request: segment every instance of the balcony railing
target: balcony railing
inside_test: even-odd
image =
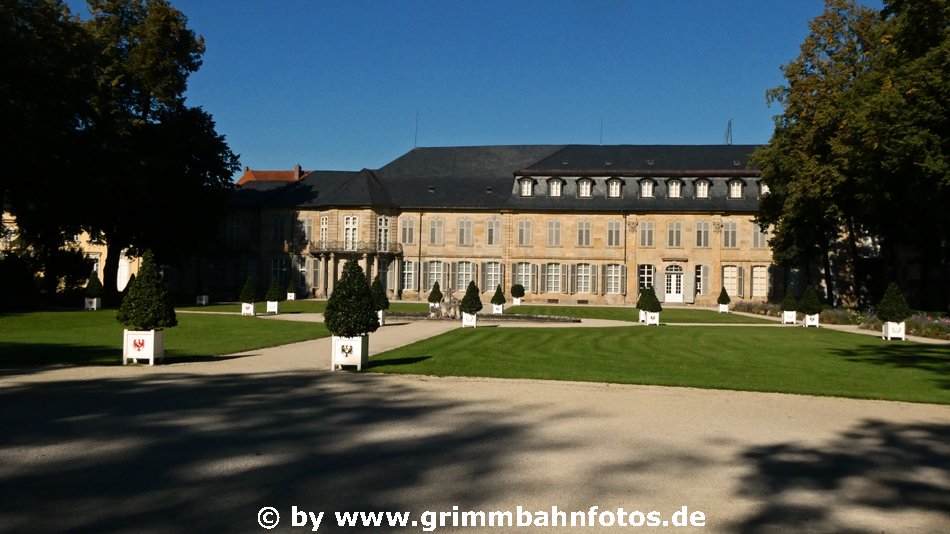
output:
[[[368,254],[373,253],[400,254],[403,252],[402,247],[399,243],[379,241],[311,241],[309,249],[312,254],[321,253],[349,253]]]

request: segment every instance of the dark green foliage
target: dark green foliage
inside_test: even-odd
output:
[[[439,287],[439,282],[434,282],[432,289],[427,298],[428,302],[433,303],[439,303],[443,299],[443,295]]]
[[[726,291],[725,287],[722,287],[719,295],[717,299],[717,303],[721,305],[728,305],[731,301],[731,299]]]
[[[520,284],[513,284],[510,292],[513,297],[518,298],[523,298],[525,294],[525,288]]]
[[[298,279],[299,275],[295,272],[291,272],[289,276],[288,282],[287,284],[285,293],[292,293],[296,295],[298,288]]]
[[[483,308],[479,295],[479,290],[474,281],[470,281],[463,298],[459,305],[459,310],[465,313],[471,314],[475,314]]]
[[[386,310],[390,308],[390,303],[385,291],[383,290],[381,282],[378,275],[374,279],[374,280],[371,286],[371,290],[373,301],[374,310]]]
[[[887,288],[880,303],[878,305],[876,312],[877,317],[882,321],[887,322],[901,322],[908,318],[912,313],[902,293],[895,283],[892,282]]]
[[[278,282],[276,278],[272,278],[266,294],[266,300],[270,302],[281,301],[285,299],[286,293],[281,291]]]
[[[124,298],[117,315],[117,320],[124,325],[135,330],[151,330],[176,326],[178,321],[167,291],[155,264],[154,256],[149,250],[143,255],[138,277]]]
[[[798,307],[797,311],[807,315],[812,315],[820,313],[822,308],[821,304],[813,287],[808,285],[798,302]]]
[[[506,303],[506,299],[504,295],[500,283],[496,288],[495,292],[491,299],[491,303],[494,305],[502,305]]]
[[[90,275],[84,291],[87,298],[101,298],[103,294],[103,287],[96,272],[92,272]]]
[[[335,336],[348,337],[355,337],[376,331],[379,327],[379,319],[374,306],[372,293],[363,271],[356,260],[348,260],[344,266],[342,275],[328,301],[324,316],[325,325]]]
[[[651,286],[642,290],[637,305],[638,309],[648,312],[658,313],[662,311],[662,307],[656,295],[654,288]]]
[[[781,304],[781,310],[786,311],[797,311],[797,306],[798,304],[791,290],[787,290],[785,295]]]
[[[239,298],[242,303],[254,303],[257,299],[257,292],[255,287],[250,277],[248,277],[243,287]]]

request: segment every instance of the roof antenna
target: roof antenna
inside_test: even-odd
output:
[[[730,118],[728,121],[727,128],[724,137],[724,145],[733,145],[733,119]]]
[[[415,118],[415,123],[414,144],[414,148],[418,147],[418,139],[419,117],[419,110],[418,106],[416,111]]]

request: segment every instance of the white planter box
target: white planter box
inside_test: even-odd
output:
[[[355,366],[359,370],[368,365],[368,349],[369,335],[362,335],[364,336],[349,337],[332,336],[331,343],[331,372],[346,366]]]
[[[646,325],[659,325],[659,320],[660,312],[644,312],[646,317],[645,320]]]
[[[255,316],[254,303],[241,303],[241,316]]]
[[[789,324],[794,325],[797,321],[797,312],[793,310],[792,311],[782,310],[782,324]]]
[[[288,292],[286,295],[286,300],[291,301],[297,300],[296,299],[296,293],[294,292]]]
[[[101,306],[101,298],[85,298],[84,307],[85,310],[89,310],[93,311],[98,310]]]
[[[522,303],[522,298],[518,297],[513,297],[513,305],[518,306],[520,306]]]
[[[469,314],[462,312],[462,327],[471,327],[475,328],[477,325],[477,314]]]
[[[644,323],[646,322],[647,312],[643,310],[638,310],[639,314],[639,321],[640,323]]]
[[[379,325],[384,327],[386,320],[386,310],[378,310],[377,314],[378,314]]]
[[[432,313],[438,313],[440,309],[440,303],[436,302],[437,303],[431,303],[430,301],[429,306],[429,312]]]
[[[803,322],[803,327],[809,327],[811,326],[818,327],[820,326],[819,322],[820,314],[807,315],[805,314]]]
[[[266,306],[266,313],[270,313],[277,314],[279,313],[279,301],[267,301]]]
[[[196,298],[196,304],[201,306],[205,306],[209,304],[210,299],[208,295],[198,295]]]
[[[721,313],[729,313],[728,304],[719,304],[718,307],[718,312]]]
[[[901,340],[906,340],[905,331],[905,322],[884,322],[882,326],[882,338],[886,340],[898,339]]]
[[[129,361],[147,360],[150,365],[154,365],[156,360],[160,362],[163,361],[164,351],[164,330],[136,331],[126,329],[123,332],[123,366]]]
[[[504,309],[504,305],[502,304],[500,305],[492,304],[492,313],[495,314],[503,314]]]

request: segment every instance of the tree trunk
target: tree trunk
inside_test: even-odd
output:
[[[848,236],[849,254],[852,267],[854,301],[860,308],[868,303],[869,297],[860,262],[854,223],[853,218],[848,217],[846,221]]]
[[[104,302],[110,306],[116,306],[120,304],[119,299],[119,293],[117,289],[117,279],[120,257],[123,247],[108,240],[107,245],[106,257],[103,267]]]
[[[822,255],[826,288],[826,302],[835,307],[834,284],[834,278],[831,267],[830,254],[831,256],[831,247],[826,245]]]

